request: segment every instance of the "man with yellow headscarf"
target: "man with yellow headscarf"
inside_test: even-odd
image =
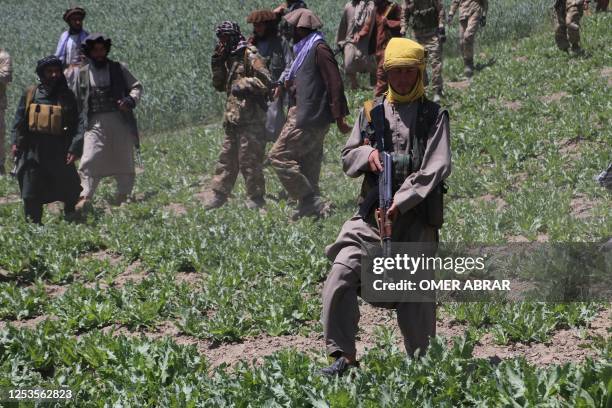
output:
[[[384,96],[373,102],[384,110],[384,136],[388,143],[385,150],[391,154],[394,166],[393,177],[393,202],[387,213],[392,222],[392,242],[438,242],[438,230],[442,224],[442,204],[443,182],[451,172],[450,134],[448,112],[424,97],[425,52],[423,47],[414,41],[403,38],[392,38],[386,48],[383,65],[388,79],[388,89]],[[349,368],[357,366],[355,337],[358,330],[359,311],[357,295],[364,293],[361,278],[362,252],[364,245],[375,245],[382,239],[375,218],[379,200],[368,199],[372,195],[377,198],[377,181],[382,169],[379,146],[370,144],[369,137],[368,109],[364,107],[342,152],[343,167],[347,175],[354,178],[364,176],[359,202],[359,211],[344,224],[335,242],[326,248],[326,255],[333,264],[326,281],[322,296],[322,320],[327,353],[335,359],[332,365],[323,369],[321,373],[332,376],[344,374]],[[405,350],[411,356],[424,353],[436,331],[436,303],[395,302],[383,304],[396,309],[398,323],[404,338]],[[406,164],[396,167],[396,163]]]

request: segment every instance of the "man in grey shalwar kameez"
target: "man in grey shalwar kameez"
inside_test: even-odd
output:
[[[392,141],[391,156],[422,157],[414,170],[400,179],[387,215],[392,221],[392,242],[436,242],[441,224],[441,201],[427,199],[441,196],[442,181],[450,174],[451,163],[450,150],[450,134],[448,113],[438,105],[424,99],[424,73],[425,63],[424,48],[414,41],[402,38],[392,38],[385,51],[384,67],[390,84],[383,100],[377,102],[383,104],[385,117],[385,137]],[[362,247],[380,242],[379,229],[375,220],[376,205],[364,209],[364,193],[372,188],[364,178],[360,211],[344,224],[335,242],[326,248],[326,255],[333,263],[323,290],[321,316],[327,353],[336,359],[332,365],[321,370],[324,375],[341,375],[356,364],[356,338],[359,318],[358,295],[361,283]],[[436,330],[435,302],[401,302],[394,305],[407,353],[412,356],[418,349],[423,354]],[[378,150],[361,136],[362,110],[351,135],[342,151],[343,169],[348,176],[357,177],[368,174],[379,174],[382,169]],[[416,150],[424,153],[415,155]]]
[[[79,168],[83,191],[76,210],[81,210],[89,204],[101,179],[105,177],[115,177],[117,184],[116,205],[124,202],[132,192],[135,180],[134,149],[138,142],[138,131],[133,110],[142,96],[143,88],[141,84],[128,70],[125,64],[107,59],[111,44],[111,40],[102,34],[93,33],[83,41],[83,50],[91,62],[80,69],[75,90],[80,109],[84,138],[84,149]]]

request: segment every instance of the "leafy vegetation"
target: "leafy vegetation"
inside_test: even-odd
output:
[[[336,237],[342,223],[354,212],[359,181],[343,177],[338,154],[345,140],[334,128],[327,137],[322,178],[323,195],[334,204],[334,214],[322,223],[310,220],[288,223],[292,205],[277,198],[281,189],[273,172],[266,168],[269,213],[262,215],[244,208],[245,189],[240,180],[227,206],[206,214],[195,197],[212,174],[223,132],[217,121],[222,98],[210,89],[207,56],[213,45],[213,23],[228,18],[245,19],[242,7],[214,11],[208,2],[114,2],[83,2],[88,11],[87,28],[108,32],[117,44],[112,53],[129,64],[148,92],[139,111],[142,125],[150,131],[143,143],[145,171],[138,176],[134,201],[117,209],[106,205],[114,187],[108,181],[102,184],[93,213],[83,224],[67,223],[47,210],[42,228],[23,223],[21,203],[0,204],[0,328],[0,364],[0,386],[67,385],[79,394],[74,406],[290,406],[586,406],[605,406],[612,387],[609,336],[597,341],[597,358],[562,366],[536,367],[519,358],[497,364],[473,357],[475,343],[488,333],[501,345],[548,342],[557,330],[569,327],[585,328],[605,304],[444,304],[440,314],[466,326],[467,334],[450,345],[438,338],[427,356],[419,361],[407,360],[388,331],[382,330],[376,348],[363,355],[362,368],[351,377],[331,381],[316,374],[325,361],[322,357],[290,349],[266,358],[261,364],[213,368],[195,347],[179,346],[171,339],[155,340],[137,336],[169,323],[182,335],[223,343],[263,335],[278,336],[319,331],[320,289],[329,266],[322,249]],[[602,14],[583,19],[583,43],[589,57],[575,60],[557,51],[546,19],[548,2],[513,1],[493,3],[476,62],[489,65],[481,69],[466,90],[447,85],[444,103],[452,115],[453,167],[441,239],[448,242],[491,243],[526,240],[598,242],[612,235],[610,195],[591,180],[610,160],[610,79],[602,73],[612,65],[609,41],[610,16]],[[13,108],[20,88],[33,80],[32,64],[54,47],[48,34],[63,30],[59,17],[67,3],[28,1],[1,5],[11,19],[0,27],[0,36],[16,59],[16,82],[10,89]],[[462,61],[455,56],[456,26],[450,30],[444,76],[450,81],[461,81]],[[334,26],[340,2],[307,2]],[[13,180],[0,177],[0,196],[14,199],[18,189]],[[351,121],[369,92],[350,93]],[[38,316],[51,317],[33,329],[9,327]],[[113,324],[126,330],[130,336],[107,335],[104,330]],[[253,9],[265,3],[248,2]]]

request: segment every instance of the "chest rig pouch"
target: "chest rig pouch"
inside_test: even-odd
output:
[[[112,90],[110,86],[106,87],[93,87],[90,89],[89,104],[89,108],[91,113],[98,113],[113,112],[118,110],[117,104],[112,95]]]
[[[406,153],[391,152],[393,171],[393,194],[398,191],[409,176],[420,169],[427,144],[428,134],[435,124],[440,110],[439,105],[424,98],[419,102],[415,132],[411,132],[410,151]],[[443,194],[447,192],[447,188],[442,180],[415,209],[426,219],[428,224],[439,229],[443,224]],[[378,192],[377,176],[372,173],[366,173],[366,179],[362,190],[359,214],[365,219],[370,219],[377,206]],[[369,112],[376,104],[383,103],[382,99],[375,101],[367,101],[364,105],[364,111],[361,127],[362,140],[363,144],[376,145],[376,136],[372,128]],[[394,146],[386,139],[385,146]]]
[[[33,133],[51,135],[56,136],[60,136],[64,134],[62,108],[60,105],[55,105],[35,103],[32,102],[33,97],[31,97],[27,104],[28,118],[28,130]]]
[[[433,0],[414,0],[414,9],[412,12],[411,26],[416,31],[434,29],[438,27],[438,13],[435,7]]]

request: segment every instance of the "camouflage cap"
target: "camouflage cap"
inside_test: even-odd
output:
[[[264,9],[262,10],[256,10],[250,13],[247,17],[247,23],[253,23],[251,24],[257,23],[273,21],[277,20],[277,15],[273,11]]]
[[[215,30],[216,36],[219,37],[224,34],[231,36],[241,36],[241,32],[238,24],[232,21],[224,21],[217,26]]]
[[[67,10],[66,10],[63,16],[64,21],[68,22],[71,16],[76,15],[81,15],[84,19],[86,15],[86,12],[84,8],[80,7],[73,7]]]

